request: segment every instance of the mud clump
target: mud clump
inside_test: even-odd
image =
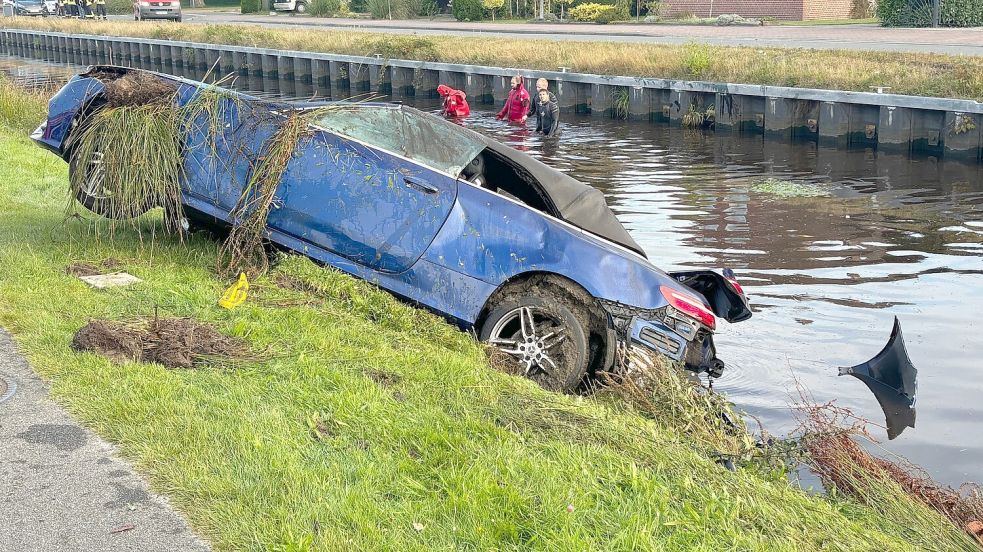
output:
[[[154,75],[139,71],[132,71],[121,76],[113,75],[98,75],[105,85],[104,94],[108,107],[117,107],[162,104],[170,104],[176,93],[176,86]]]
[[[150,363],[157,363],[169,368],[191,368],[210,363],[214,364],[237,360],[247,360],[253,358],[247,345],[240,339],[224,335],[212,327],[188,318],[154,318],[131,323],[122,323],[99,320],[91,321],[77,332],[72,340],[72,348],[77,351],[93,352],[118,362],[134,360]]]
[[[110,272],[117,271],[123,266],[123,263],[117,259],[112,258],[108,258],[97,264],[86,262],[75,262],[66,267],[66,274],[77,277],[84,276],[93,276],[103,274],[108,271]]]

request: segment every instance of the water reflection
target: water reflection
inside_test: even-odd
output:
[[[888,339],[894,314],[902,321],[910,356],[919,370],[918,425],[884,446],[926,467],[932,475],[949,484],[983,478],[983,368],[977,357],[983,352],[978,312],[983,311],[983,170],[976,165],[858,151],[832,150],[811,143],[781,144],[756,137],[706,134],[657,126],[565,115],[559,143],[501,122],[473,105],[474,115],[462,124],[521,149],[605,192],[613,209],[657,265],[666,269],[732,267],[752,299],[756,315],[749,321],[719,329],[718,351],[729,367],[718,387],[777,434],[796,425],[787,407],[797,378],[821,401],[834,400],[879,423],[884,419],[871,393],[857,379],[837,377],[837,366],[855,365],[875,355]],[[823,197],[786,197],[763,191],[758,185],[764,177],[804,184],[823,191]],[[437,111],[436,101],[419,106]]]

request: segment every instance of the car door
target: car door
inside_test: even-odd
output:
[[[267,220],[270,227],[379,271],[397,273],[406,270],[418,260],[432,241],[448,216],[457,195],[457,179],[394,152],[404,150],[403,115],[397,105],[336,110],[318,123],[312,136],[302,138],[294,157],[288,165],[278,195],[279,201]]]
[[[185,193],[217,209],[221,217],[227,220],[241,198],[244,183],[248,182],[253,167],[257,159],[262,153],[264,144],[275,134],[278,125],[283,119],[271,117],[267,106],[244,102],[231,96],[218,99],[217,107],[210,111],[200,110],[183,122],[184,134],[184,155]],[[201,90],[194,87],[184,87],[179,90],[179,101],[186,107]]]

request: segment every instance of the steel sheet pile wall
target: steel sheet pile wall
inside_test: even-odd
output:
[[[983,103],[968,100],[648,78],[614,77],[556,71],[544,71],[390,59],[119,37],[76,35],[19,30],[1,30],[0,52],[37,59],[78,64],[114,64],[158,71],[200,80],[210,71],[212,75],[237,74],[249,89],[300,97],[315,96],[336,99],[390,94],[395,100],[417,97],[434,98],[439,82],[465,90],[473,104],[499,104],[508,95],[510,77],[516,73],[549,80],[563,110],[674,125],[692,124],[694,120],[712,120],[716,132],[756,133],[783,140],[809,140],[841,147],[868,147],[895,152],[923,154],[983,162]]]

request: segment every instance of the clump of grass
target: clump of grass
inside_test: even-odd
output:
[[[622,351],[621,368],[617,373],[602,374],[603,387],[598,392],[601,396],[608,395],[630,406],[643,415],[668,429],[679,432],[697,444],[708,457],[736,460],[749,460],[756,450],[756,441],[731,403],[722,396],[701,385],[699,379],[660,357],[648,355],[635,347]]]
[[[34,130],[45,117],[45,106],[47,99],[50,95],[50,91],[46,89],[35,89],[25,90],[19,88],[4,75],[0,73],[0,123],[16,132],[26,134]]]
[[[704,110],[699,110],[696,106],[691,104],[687,113],[685,113],[681,119],[681,125],[688,128],[705,128],[712,127],[715,122],[715,107],[711,105]]]
[[[274,133],[264,144],[244,186],[237,204],[230,214],[232,229],[222,248],[222,273],[228,275],[243,272],[253,275],[264,273],[269,269],[269,259],[266,247],[268,235],[267,220],[274,203],[276,191],[287,168],[289,162],[301,141],[311,136],[310,120],[313,112],[291,111],[283,114],[283,119]]]
[[[795,406],[800,417],[799,440],[807,466],[820,477],[828,492],[844,495],[878,511],[883,517],[886,524],[890,524],[914,546],[928,549],[978,551],[981,544],[972,533],[974,524],[983,519],[983,496],[974,484],[967,495],[935,482],[921,470],[906,461],[893,461],[875,457],[857,442],[859,438],[877,444],[866,429],[867,422],[857,417],[848,409],[828,403],[818,406],[800,386],[801,403]]]
[[[165,229],[180,234],[180,221],[183,213],[180,184],[183,167],[183,158],[180,140],[180,122],[171,97],[167,102],[101,108],[88,117],[71,154],[71,162],[76,168],[70,174],[70,199],[68,210],[70,215],[77,213],[77,198],[89,209],[108,218],[113,226],[122,220],[136,226],[136,219],[152,208],[163,207],[165,211]]]
[[[770,195],[781,199],[800,198],[807,198],[824,197],[829,195],[829,191],[825,188],[817,184],[807,182],[781,179],[770,177],[755,182],[750,188],[752,192]]]

